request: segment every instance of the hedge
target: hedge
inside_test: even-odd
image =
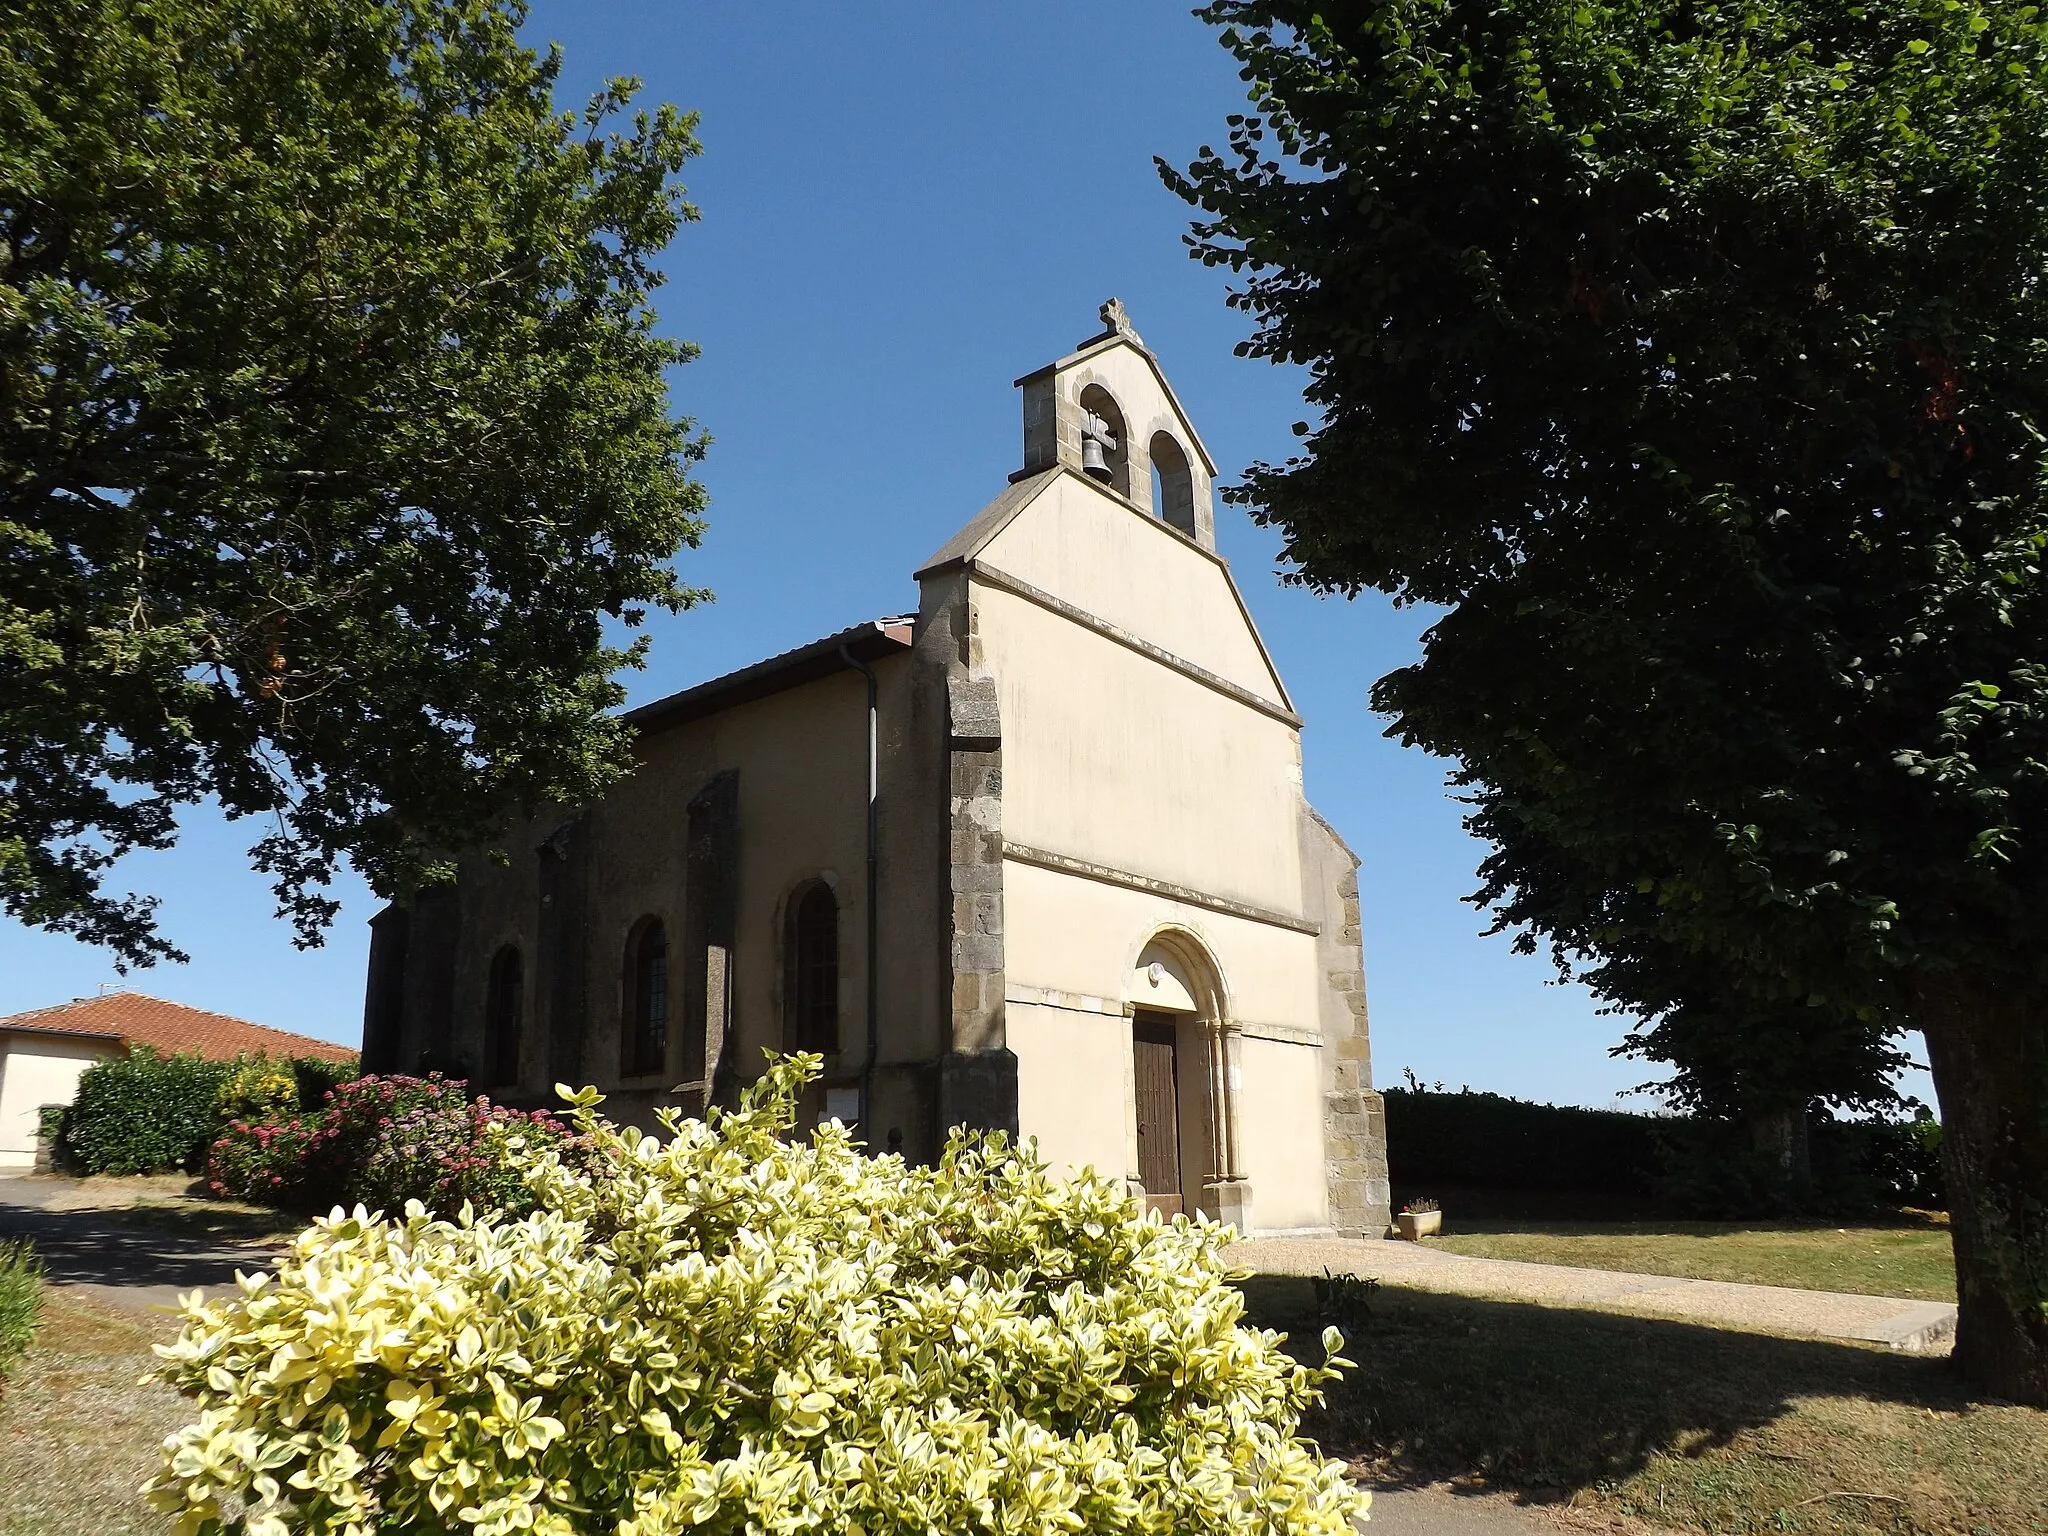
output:
[[[161,1054],[146,1046],[135,1046],[128,1055],[95,1063],[81,1074],[73,1103],[63,1112],[58,1139],[58,1158],[68,1167],[87,1174],[137,1174],[200,1170],[219,1128],[224,1107],[244,1102],[257,1080],[266,1080],[301,1109],[317,1109],[335,1083],[357,1075],[354,1059],[338,1062],[311,1059],[276,1061],[250,1056],[231,1062],[210,1061],[191,1053]]]
[[[76,1097],[65,1115],[59,1149],[68,1163],[86,1174],[145,1174],[196,1168],[216,1129],[220,1090],[232,1066],[185,1053],[164,1056],[145,1046],[136,1046],[129,1055],[96,1063],[80,1075]]]
[[[1943,1203],[1939,1124],[1933,1121],[1839,1121],[1817,1115],[1810,1124],[1811,1186],[1792,1192],[1767,1159],[1750,1150],[1747,1129],[1733,1122],[1539,1104],[1485,1092],[1390,1088],[1384,1091],[1389,1167],[1394,1184],[1417,1195],[1452,1188],[1566,1192],[1648,1198],[1689,1215],[1849,1214],[1902,1205],[1939,1208]]]
[[[1654,1192],[1665,1138],[1674,1118],[1539,1104],[1470,1089],[1456,1093],[1391,1087],[1383,1092],[1389,1164],[1394,1181],[1407,1189],[1426,1186],[1571,1191],[1642,1195]]]
[[[595,1153],[582,1170],[528,1135],[510,1137],[507,1152],[538,1208],[523,1220],[331,1213],[299,1234],[274,1273],[185,1299],[185,1328],[157,1374],[196,1402],[195,1422],[166,1439],[149,1502],[187,1532],[512,1536],[845,1536],[983,1532],[1022,1536],[1352,1536],[1372,1497],[1297,1433],[1300,1417],[1344,1364],[1336,1328],[1289,1358],[1279,1334],[1246,1325],[1220,1225],[1147,1213],[1117,1179],[1057,1176],[1028,1149],[956,1133],[935,1168],[865,1154],[837,1123],[798,1129],[797,1103],[821,1064],[815,1055],[776,1064],[733,1113],[656,1110],[665,1136],[618,1129],[596,1117],[597,1093],[574,1094],[573,1126]]]

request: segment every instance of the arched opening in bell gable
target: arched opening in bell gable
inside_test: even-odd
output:
[[[1153,506],[1158,516],[1169,525],[1192,538],[1196,532],[1193,474],[1187,455],[1172,434],[1162,431],[1154,434],[1150,441],[1149,450],[1153,471]]]
[[[1128,435],[1124,415],[1113,396],[1099,384],[1089,384],[1082,389],[1078,401],[1082,414],[1082,467],[1084,473],[1128,499],[1132,494]]]

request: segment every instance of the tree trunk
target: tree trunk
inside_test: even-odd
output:
[[[1923,975],[1911,979],[1915,1021],[1924,1031],[1943,1124],[1943,1152],[1959,1298],[1956,1358],[1969,1385],[1980,1393],[2019,1403],[2048,1407],[2048,998],[2016,993],[2005,987],[1972,985],[1965,977]]]
[[[1794,1209],[1803,1208],[1810,1199],[1812,1183],[1809,1127],[1806,1112],[1802,1107],[1751,1108],[1747,1114],[1752,1150],[1769,1158],[1775,1171],[1781,1198]]]

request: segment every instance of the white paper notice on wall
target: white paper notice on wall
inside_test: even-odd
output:
[[[843,1125],[851,1126],[859,1120],[860,1093],[857,1087],[829,1088],[826,1095],[826,1103],[821,1119],[821,1123],[837,1120]]]

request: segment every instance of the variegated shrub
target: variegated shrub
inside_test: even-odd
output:
[[[540,1207],[517,1222],[335,1213],[302,1232],[275,1276],[250,1276],[221,1301],[192,1300],[161,1374],[200,1403],[199,1420],[170,1439],[149,1496],[188,1533],[408,1532],[746,1536],[1066,1536],[1343,1536],[1368,1500],[1295,1434],[1300,1414],[1339,1365],[1332,1333],[1321,1368],[1290,1361],[1276,1335],[1246,1327],[1220,1255],[1225,1228],[1145,1216],[1115,1183],[1056,1179],[1028,1152],[957,1138],[933,1169],[862,1155],[836,1125],[790,1140],[794,1098],[817,1059],[779,1062],[738,1112],[667,1121],[666,1141],[599,1121],[593,1090],[570,1097],[596,1149],[593,1177],[540,1146],[513,1149]]]

